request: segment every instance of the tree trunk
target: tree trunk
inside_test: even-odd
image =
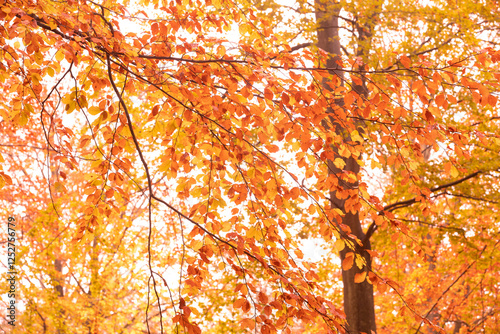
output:
[[[58,297],[60,298],[64,297],[64,288],[62,284],[62,278],[63,276],[62,271],[63,267],[61,258],[56,258],[54,261],[54,266],[56,273],[55,280],[54,278],[55,284],[55,288],[57,292]]]
[[[55,274],[54,281],[55,288],[57,292],[57,297],[59,298],[63,298],[64,296],[64,288],[62,284],[63,278],[62,280],[63,275],[62,273],[63,265],[62,261],[60,258],[56,258],[54,261]],[[60,313],[60,318],[61,319],[57,320],[61,322],[57,325],[56,333],[59,334],[64,332],[64,318],[65,310],[61,308]]]
[[[346,314],[349,333],[355,334],[362,333],[371,333],[376,331],[373,290],[373,286],[365,280],[363,283],[354,283],[354,276],[361,271],[355,263],[351,269],[342,271],[344,303],[344,310]],[[344,81],[343,71],[335,69],[340,67],[337,63],[341,54],[341,47],[339,37],[339,23],[338,15],[341,7],[332,0],[315,0],[318,42],[319,48],[329,53],[326,66],[332,69],[331,72]],[[336,191],[330,193],[332,207],[336,207],[342,210],[344,214],[342,223],[346,225],[351,229],[351,233],[361,240],[364,240],[365,235],[362,229],[358,213],[346,212],[345,207],[345,200],[336,198]],[[355,158],[351,157],[343,160],[346,164],[343,170],[359,174],[360,167]],[[370,241],[366,239],[360,254],[365,258],[367,268],[371,268],[371,260],[369,254],[365,251],[371,249]],[[340,123],[335,121],[332,115],[331,120],[336,133],[341,134],[346,142],[350,141],[348,134],[342,127]],[[329,172],[334,175],[343,172],[329,160]],[[366,95],[366,90],[363,86],[353,88],[360,94]],[[346,249],[340,252],[340,259],[344,260],[349,250]],[[345,182],[344,187],[357,188],[358,184]],[[324,82],[324,89],[332,89]],[[343,101],[337,101],[338,105],[343,106]]]
[[[90,317],[86,319],[86,325],[88,329],[89,334],[99,332],[99,325],[98,321],[100,312],[98,303],[102,288],[100,283],[99,276],[98,242],[100,242],[97,228],[94,232],[94,237],[92,247],[90,265],[91,274],[91,278],[89,288],[89,307],[91,312],[88,313]],[[91,313],[93,319],[91,321]]]

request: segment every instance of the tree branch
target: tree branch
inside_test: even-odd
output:
[[[408,200],[396,202],[385,206],[378,214],[383,215],[385,211],[391,212],[401,208],[407,207],[417,202],[417,197]],[[484,171],[479,170],[462,178],[452,182],[431,188],[430,191],[434,193],[440,190],[448,188],[466,181],[470,179],[475,177]],[[377,229],[378,227],[375,222],[372,222],[368,228],[365,236],[362,241],[364,245],[370,238]]]
[[[455,181],[445,184],[431,188],[430,191],[433,193],[443,189],[445,189],[461,183],[478,175],[482,173],[482,171],[477,171],[475,172]],[[387,211],[391,212],[396,210],[397,209],[409,206],[415,203],[417,197],[414,197],[414,198],[404,201],[397,202],[389,205],[385,206],[382,211]]]
[[[305,48],[310,46],[314,43],[306,42],[308,43],[302,43],[295,46],[291,47],[291,52],[299,50],[303,48]]]

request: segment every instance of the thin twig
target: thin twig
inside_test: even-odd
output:
[[[467,267],[448,287],[444,290],[436,301],[431,308],[427,313],[424,318],[427,318],[431,312],[432,312],[439,302],[444,296],[460,279],[479,259],[487,247],[487,245],[485,245],[475,260],[471,263]],[[419,326],[414,334],[418,334],[423,323],[423,321],[421,321]]]
[[[141,161],[146,173],[147,178],[149,195],[148,202],[148,219],[149,225],[148,244],[147,248],[148,252],[148,264],[150,272],[150,277],[153,281],[153,287],[158,303],[160,319],[160,330],[163,334],[162,313],[160,299],[156,286],[156,281],[153,272],[151,260],[151,249],[152,227],[152,207],[153,189],[151,177],[149,171],[148,165],[144,157],[134,130],[131,117],[126,104],[123,99],[122,95],[117,88],[112,76],[110,57],[108,53],[106,56],[109,79],[114,91],[122,106],[128,122],[128,127]],[[146,320],[149,307],[149,292],[148,294],[148,301],[146,311]],[[148,333],[150,333],[149,322],[148,320],[147,323]]]

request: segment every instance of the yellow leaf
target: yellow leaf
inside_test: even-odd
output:
[[[64,58],[64,53],[60,50],[56,53],[55,57],[58,62],[61,62]]]
[[[247,238],[260,239],[259,233],[257,229],[254,227],[250,227],[252,228],[249,228],[246,234],[246,236]]]
[[[450,170],[450,174],[453,178],[457,178],[455,177],[459,176],[459,172],[458,171],[454,165],[451,165]]]
[[[431,113],[436,117],[440,117],[441,116],[441,112],[440,112],[439,108],[433,107],[434,106],[429,106],[428,108]]]
[[[338,168],[342,170],[345,166],[346,164],[344,160],[340,158],[336,158],[334,161],[334,165]]]
[[[47,74],[51,77],[54,77],[55,73],[53,68],[49,67],[47,67],[46,72],[47,70]]]
[[[249,30],[251,32],[252,31],[251,27],[250,30],[247,24],[241,24],[239,27],[239,31],[241,35],[245,35]]]
[[[92,115],[96,115],[100,113],[100,109],[98,107],[94,106],[93,106],[89,108],[88,107],[88,112]]]
[[[226,222],[222,224],[222,231],[225,232],[229,232],[231,230],[232,224],[228,222]]]
[[[351,138],[352,140],[357,142],[362,143],[364,142],[364,140],[361,136],[357,130],[354,130],[351,134]]]
[[[226,49],[223,45],[219,45],[217,48],[217,55],[220,59],[221,58],[226,54]]]
[[[351,156],[351,152],[350,151],[345,145],[341,145],[339,149],[339,153],[342,157],[349,158]]]
[[[340,239],[337,239],[334,244],[334,246],[337,251],[341,251],[345,248],[345,244],[344,240]]]
[[[362,269],[365,264],[365,262],[363,258],[364,257],[358,256],[355,257],[355,262],[358,268],[361,269]]]
[[[49,23],[50,28],[54,30],[55,29],[58,27],[57,22],[54,20],[49,20],[48,25]]]
[[[381,165],[378,161],[374,160],[371,160],[371,167],[372,169],[377,168],[382,168],[382,163]]]
[[[203,244],[202,240],[193,240],[191,243],[191,248],[195,251],[199,250],[203,245]]]

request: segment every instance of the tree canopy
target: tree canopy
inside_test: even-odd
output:
[[[13,0],[0,2],[0,132],[0,198],[3,216],[16,218],[17,317],[15,327],[2,320],[1,328],[18,333],[499,333],[499,263],[500,143],[498,103],[500,14],[497,0],[438,1],[376,0],[359,1],[187,0],[165,1]],[[320,260],[311,256],[307,242],[325,249]]]

